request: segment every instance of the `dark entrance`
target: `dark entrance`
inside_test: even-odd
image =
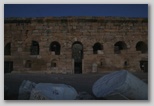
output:
[[[11,61],[5,61],[4,64],[4,73],[11,73],[13,70],[13,62]]]
[[[73,43],[72,48],[72,57],[74,60],[74,73],[79,74],[83,73],[82,72],[82,66],[83,52],[83,48],[82,43],[77,41],[78,42]]]
[[[141,62],[140,60],[140,67],[142,71],[143,69],[143,72],[147,73],[148,71],[148,61],[146,61],[142,60]]]
[[[74,70],[76,74],[78,74],[82,73],[82,61],[80,62],[74,62]]]
[[[36,41],[32,41],[31,47],[30,51],[31,49],[31,55],[39,55],[39,43]]]

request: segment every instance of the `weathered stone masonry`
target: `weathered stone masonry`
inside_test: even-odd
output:
[[[53,73],[83,73],[100,72],[113,70],[120,69],[127,69],[131,71],[135,71],[142,72],[147,70],[148,52],[148,18],[134,18],[112,17],[47,17],[45,18],[9,18],[4,20],[4,50],[5,54],[4,59],[5,63],[4,64],[5,72],[18,71],[22,72],[35,71],[47,71]]]

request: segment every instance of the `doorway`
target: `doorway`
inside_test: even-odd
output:
[[[143,69],[143,72],[147,73],[148,71],[148,61],[141,60],[140,63],[140,67],[142,71]]]
[[[77,74],[81,74],[82,72],[82,62],[74,62],[74,73]]]
[[[78,42],[74,42],[72,46],[72,57],[74,60],[74,73],[77,74],[82,74],[82,66],[83,52],[83,48],[82,43],[77,41]]]
[[[4,64],[4,73],[11,73],[13,70],[13,62],[11,61],[5,61]]]

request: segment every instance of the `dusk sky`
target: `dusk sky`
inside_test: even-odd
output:
[[[36,17],[55,16],[112,16],[129,17],[148,17],[148,5],[146,4],[4,4],[4,17]]]

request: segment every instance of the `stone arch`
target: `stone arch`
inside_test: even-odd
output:
[[[141,53],[147,53],[148,49],[147,44],[142,41],[139,41],[136,45],[136,51],[141,51]]]
[[[103,50],[103,46],[98,42],[94,44],[93,47],[93,54],[98,54],[98,50]]]
[[[55,41],[53,41],[50,45],[49,49],[50,51],[54,51],[55,53],[55,55],[60,55],[60,51],[61,47],[59,42]]]
[[[72,57],[74,60],[74,73],[76,73],[81,74],[82,72],[82,66],[83,52],[83,46],[81,42],[77,41],[75,41],[72,45]]]
[[[39,43],[38,42],[33,40],[31,44],[30,51],[32,56],[33,55],[39,55]]]
[[[115,43],[114,46],[114,53],[116,54],[120,54],[121,52],[121,50],[123,50],[127,49],[127,46],[125,42],[123,41],[119,41]]]
[[[11,43],[10,42],[6,44],[4,48],[4,55],[11,55]]]
[[[73,58],[77,60],[78,60],[76,56],[82,57],[79,59],[83,59],[83,46],[81,42],[77,41],[73,43],[72,46],[72,58]],[[79,56],[79,54],[80,54],[80,55]]]

